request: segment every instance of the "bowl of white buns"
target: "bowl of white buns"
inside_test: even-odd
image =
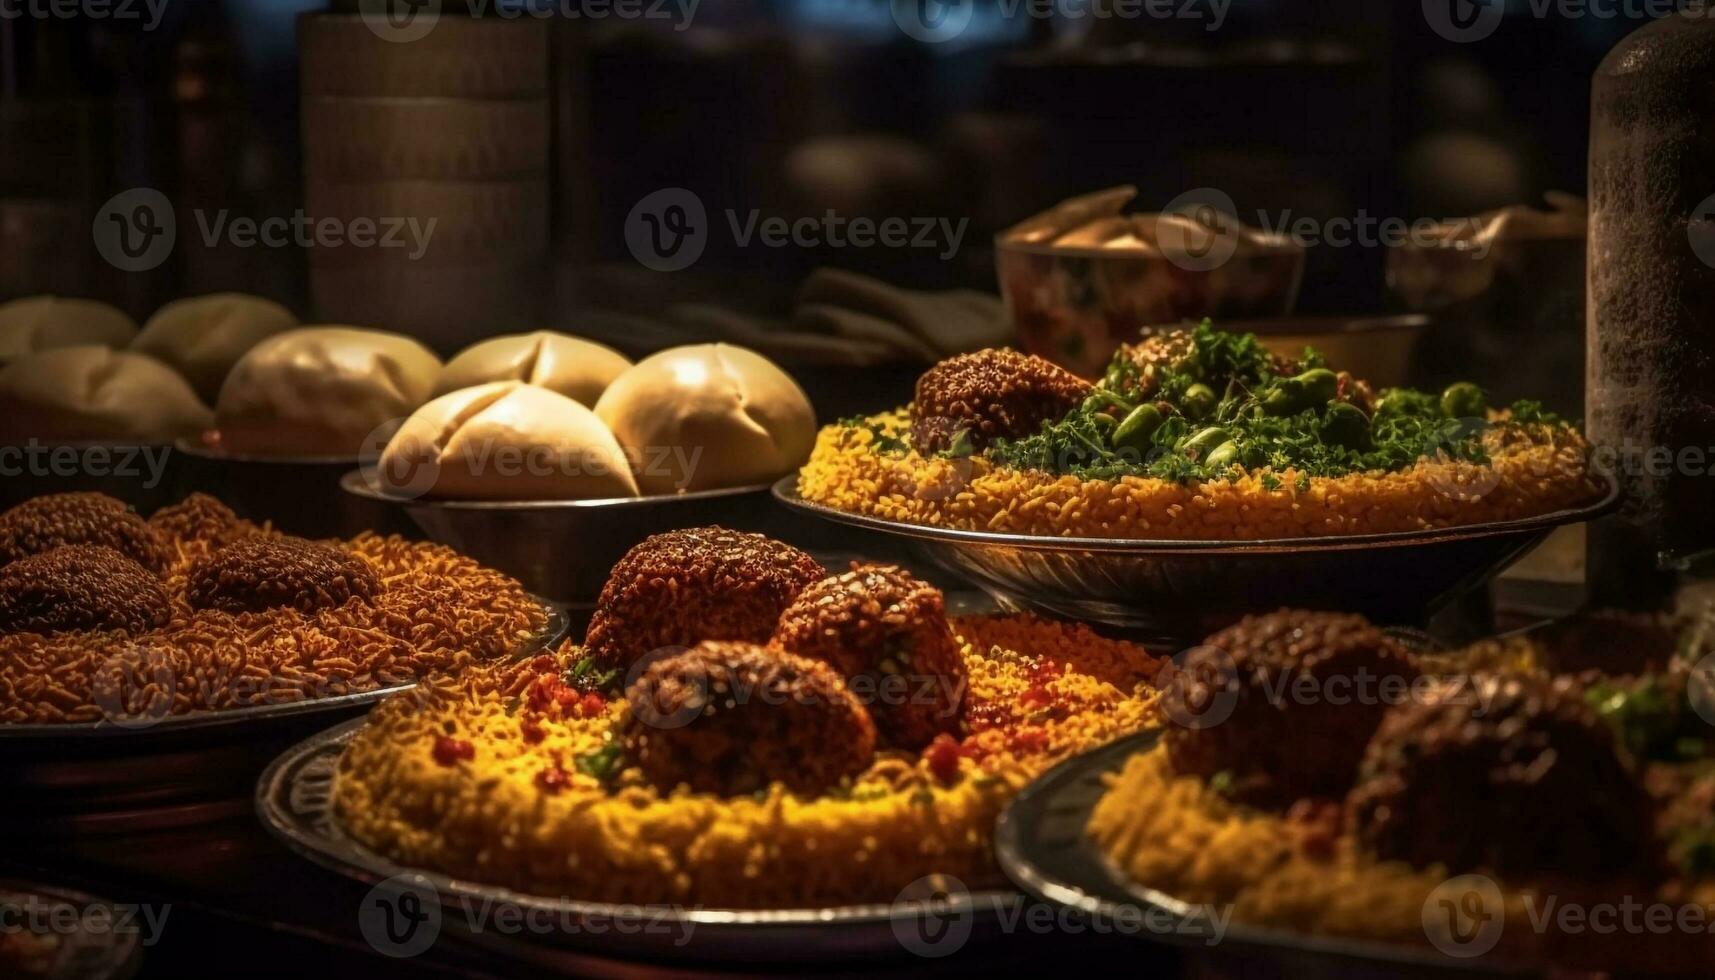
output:
[[[225,326],[241,349],[224,370],[209,369],[204,378],[219,377],[210,426],[200,436],[178,440],[178,449],[195,459],[195,480],[251,519],[267,520],[292,533],[313,537],[349,536],[364,531],[415,533],[415,526],[392,509],[354,499],[340,490],[340,477],[354,466],[374,460],[403,421],[432,397],[443,366],[439,357],[419,341],[398,333],[340,325],[288,325],[255,336],[256,327]]]
[[[353,496],[392,504],[407,513],[430,537],[517,578],[538,595],[575,605],[594,601],[612,565],[640,540],[659,531],[712,524],[754,528],[771,510],[766,491],[771,482],[806,461],[816,433],[815,416],[804,390],[778,366],[751,350],[721,343],[671,348],[632,364],[607,347],[563,334],[539,332],[486,340],[449,360],[435,389],[441,393],[414,412],[394,431],[375,463],[347,472],[341,484]]]
[[[180,438],[196,438],[213,424],[210,400],[172,357],[175,344],[144,345],[146,334],[126,312],[98,300],[41,295],[0,304],[0,478],[0,506],[10,506],[37,494],[83,491],[103,492],[147,512],[178,498],[184,473],[172,445]],[[150,329],[167,308],[149,320]]]

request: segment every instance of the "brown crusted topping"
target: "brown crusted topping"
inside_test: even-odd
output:
[[[587,633],[585,651],[607,667],[627,667],[649,652],[666,647],[686,647],[703,640],[739,640],[760,643],[768,641],[782,612],[803,588],[824,576],[825,570],[805,552],[763,536],[715,526],[659,533],[638,544],[615,565],[601,593]]]
[[[153,572],[160,572],[168,563],[169,549],[159,533],[120,500],[100,493],[65,493],[33,498],[0,514],[0,565],[69,544],[91,544],[107,546],[129,557]]]
[[[1178,771],[1206,776],[1229,772],[1237,797],[1280,805],[1307,796],[1340,797],[1350,788],[1364,747],[1389,705],[1406,699],[1420,674],[1414,659],[1395,641],[1358,615],[1286,610],[1248,618],[1211,636],[1187,654],[1164,687],[1162,708],[1171,723],[1164,734],[1169,757]]]
[[[1358,784],[1347,801],[1349,820],[1361,842],[1383,859],[1399,859],[1419,867],[1439,862],[1455,873],[1483,869],[1503,874],[1559,874],[1596,879],[1634,867],[1651,849],[1654,806],[1606,726],[1586,704],[1577,685],[1517,676],[1480,676],[1442,684],[1418,703],[1391,710],[1367,750]]]
[[[890,745],[915,750],[926,746],[940,733],[958,734],[966,685],[966,667],[945,614],[942,592],[897,566],[855,564],[849,572],[822,580],[805,589],[782,615],[773,640],[776,646],[829,663],[869,706],[877,726]]]
[[[1044,422],[1061,419],[1092,391],[1090,383],[1042,358],[1008,349],[989,349],[952,357],[932,367],[918,379],[911,408],[912,442],[923,453],[949,449],[962,431],[973,449],[981,449],[998,437],[1017,438],[1035,433]]]
[[[341,549],[303,539],[283,536],[255,536],[244,538],[204,558],[188,571],[187,597],[194,608],[215,608],[238,612],[288,606],[305,613],[341,606],[354,597],[370,602],[382,589],[374,570],[361,559]]]
[[[65,630],[108,629],[139,633],[165,624],[170,616],[170,601],[155,575],[129,557],[109,547],[96,545],[69,545],[19,559],[0,569],[0,632],[50,633]]]
[[[694,648],[650,662],[626,691],[630,709],[623,737],[628,753],[652,784],[666,792],[682,784],[694,791],[730,795],[753,793],[779,781],[800,795],[814,796],[868,768],[874,752],[876,732],[869,714],[828,665],[808,658],[743,642],[704,642]]]
[[[149,524],[161,533],[184,542],[203,543],[218,547],[258,530],[254,524],[241,518],[221,501],[205,493],[193,493],[180,502],[158,509],[149,520]]]

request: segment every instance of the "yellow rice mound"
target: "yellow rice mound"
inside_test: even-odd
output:
[[[869,418],[864,424],[824,426],[798,481],[803,498],[849,512],[900,522],[962,529],[1055,536],[1207,540],[1248,540],[1424,530],[1536,516],[1592,502],[1604,489],[1588,470],[1589,444],[1571,427],[1498,424],[1484,433],[1489,464],[1421,459],[1408,470],[1310,478],[1301,490],[1297,470],[1249,472],[1234,478],[1187,484],[1142,477],[1096,480],[1000,467],[980,455],[966,459],[928,458],[912,450],[883,450],[877,436],[903,438],[910,426],[906,412],[901,410]],[[1265,476],[1279,485],[1270,490]]]
[[[1184,902],[1228,908],[1236,924],[1418,947],[1433,954],[1432,942],[1445,941],[1442,898],[1457,902],[1464,891],[1442,865],[1414,868],[1400,861],[1378,861],[1362,854],[1350,833],[1336,837],[1330,852],[1301,847],[1300,826],[1279,815],[1235,804],[1200,778],[1176,773],[1160,745],[1131,757],[1121,771],[1108,778],[1109,787],[1092,812],[1087,831],[1119,873]],[[1641,937],[1556,927],[1553,910],[1571,904],[1587,909],[1620,904],[1628,896],[1642,905],[1659,904],[1676,909],[1701,905],[1707,922],[1715,923],[1715,882],[1655,887],[1591,882],[1515,883],[1492,879],[1501,898],[1502,910],[1484,905],[1486,914],[1503,912],[1492,956],[1523,961],[1548,960],[1595,969],[1622,955],[1629,968],[1678,972],[1715,954],[1715,937],[1674,932],[1651,946]]]
[[[380,706],[338,760],[334,800],[337,816],[351,837],[399,862],[540,895],[598,901],[739,908],[810,907],[893,901],[904,887],[926,874],[951,874],[973,888],[1000,882],[991,852],[991,828],[1001,809],[1032,777],[1064,758],[1154,724],[1156,659],[1137,646],[1103,638],[1084,627],[1011,616],[954,619],[969,671],[966,718],[981,715],[996,725],[963,741],[955,772],[937,772],[925,756],[883,751],[852,784],[817,798],[799,798],[777,784],[761,795],[733,798],[678,790],[665,796],[626,768],[607,784],[574,766],[574,760],[612,744],[627,709],[622,698],[608,703],[598,715],[547,722],[540,742],[523,737],[517,712],[518,677],[490,668],[391,699]],[[1036,683],[1065,710],[1042,713],[1019,696]],[[533,670],[563,671],[581,656],[569,645]],[[468,758],[437,758],[436,746],[449,736],[464,741]],[[556,768],[567,780],[551,790],[543,786],[543,773]]]

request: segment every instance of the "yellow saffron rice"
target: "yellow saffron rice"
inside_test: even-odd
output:
[[[1146,477],[1095,480],[998,466],[980,455],[965,459],[925,457],[914,451],[880,448],[877,437],[903,438],[910,424],[904,410],[872,417],[863,424],[824,426],[798,481],[802,497],[842,510],[900,522],[964,529],[1057,536],[1208,540],[1240,540],[1413,531],[1529,517],[1590,503],[1603,489],[1588,469],[1588,444],[1573,428],[1561,426],[1498,424],[1484,433],[1489,463],[1421,459],[1408,470],[1310,478],[1302,489],[1298,471],[1253,471],[1228,479],[1185,484]]]
[[[1157,659],[1132,644],[1102,638],[1086,628],[1018,616],[954,619],[968,668],[967,719],[980,716],[993,725],[963,741],[954,771],[937,770],[925,755],[881,751],[861,776],[818,798],[799,798],[777,784],[761,794],[735,798],[677,790],[664,795],[627,767],[605,782],[574,763],[611,745],[628,708],[617,698],[592,716],[546,721],[535,740],[521,734],[517,673],[488,668],[386,701],[347,747],[338,764],[334,801],[339,820],[356,840],[402,863],[541,895],[599,901],[741,908],[822,906],[891,901],[914,880],[930,874],[953,875],[972,888],[1000,882],[991,852],[991,828],[1002,807],[1030,778],[1062,759],[1153,724]],[[530,669],[558,674],[580,658],[570,645]],[[1039,684],[1060,710],[1040,711],[1019,695]],[[464,754],[436,753],[454,738]]]

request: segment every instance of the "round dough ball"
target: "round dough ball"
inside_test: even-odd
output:
[[[261,341],[240,358],[223,383],[215,411],[222,447],[231,453],[282,456],[358,457],[377,453],[385,436],[429,398],[442,364],[422,343],[400,334],[348,327],[316,326],[288,330]]]
[[[94,345],[109,347],[125,347],[137,333],[136,323],[124,311],[99,301],[43,295],[14,300],[0,305],[0,362],[7,362],[32,353],[71,346]]]
[[[595,407],[596,414],[608,425],[637,469],[638,483],[645,494],[661,494],[753,484],[779,477],[806,462],[815,438],[815,414],[803,389],[773,362],[749,349],[718,343],[676,347],[644,359],[612,383]]]
[[[149,319],[131,345],[132,350],[153,356],[182,373],[206,402],[213,403],[218,397],[223,380],[240,357],[263,339],[299,325],[295,316],[284,306],[263,298],[240,293],[220,293],[176,300],[163,306]]]
[[[484,384],[450,393],[430,401],[410,417],[384,449],[377,472],[380,490],[402,496],[497,500],[600,499],[638,496],[630,464],[610,430],[587,408],[572,399],[540,387],[513,381]]]
[[[46,444],[101,442],[164,444],[181,437],[196,437],[213,425],[212,414],[178,373],[151,357],[101,346],[85,345],[54,349],[23,357],[0,369],[0,442],[17,446],[34,439]]]
[[[547,388],[591,408],[614,379],[631,367],[631,362],[616,350],[598,343],[553,331],[537,331],[532,333],[500,336],[472,344],[449,360],[435,389],[438,395],[489,382],[515,380]]]

